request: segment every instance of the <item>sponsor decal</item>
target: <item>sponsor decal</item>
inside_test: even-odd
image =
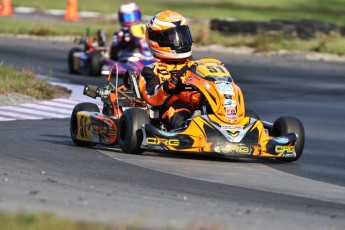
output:
[[[117,129],[113,129],[115,128],[111,126],[104,126],[92,125],[92,133],[98,135],[102,135],[110,137],[116,137],[117,135]]]
[[[177,134],[173,132],[169,132],[161,130],[157,130],[158,133],[164,136],[171,137],[176,135]]]
[[[243,131],[243,126],[236,125],[232,125],[224,124],[222,125],[221,126],[221,130],[228,130],[239,131]]]
[[[227,106],[225,107],[226,115],[236,115],[236,108],[234,108],[230,106]]]
[[[224,102],[224,106],[228,106],[235,107],[237,104],[235,100],[229,99],[225,99]]]
[[[234,91],[232,86],[230,82],[222,81],[217,81],[216,84],[218,90],[220,94],[233,95],[234,95]]]
[[[230,121],[238,119],[238,116],[234,115],[226,115],[226,118]]]
[[[205,82],[204,84],[207,89],[210,89],[210,84],[209,86],[208,82]]]
[[[153,70],[155,69],[155,67],[154,63],[150,64],[146,66],[150,68]]]
[[[226,118],[229,120],[234,120],[238,118],[238,116],[236,114],[236,108],[230,106],[226,106],[225,109],[226,114]]]
[[[166,146],[178,147],[180,145],[180,141],[177,139],[164,139],[151,137],[147,137],[149,138],[146,138],[146,143],[149,145],[157,145],[164,144]]]
[[[248,155],[252,154],[251,153],[251,147],[243,145],[229,144],[225,144],[227,145],[223,145],[215,146],[214,151],[220,153],[238,153]]]
[[[281,144],[287,144],[289,141],[290,140],[286,137],[277,137],[273,139],[275,140],[273,141],[275,141]]]
[[[89,132],[89,126],[90,122],[89,120],[89,116],[86,116],[80,115],[79,120],[79,124],[78,128],[79,126],[78,136],[82,137],[80,138],[84,140],[88,140],[90,139]]]
[[[280,154],[281,153],[291,154],[295,152],[295,147],[293,146],[282,146],[278,145],[275,147],[275,151]]]

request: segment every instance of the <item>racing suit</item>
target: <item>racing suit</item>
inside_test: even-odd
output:
[[[125,27],[127,28],[122,28],[122,29],[115,32],[112,39],[112,43],[110,49],[110,58],[114,60],[118,60],[119,56],[119,51],[124,50],[129,53],[133,53],[136,49],[141,49],[141,45],[139,41],[131,34],[130,29],[131,28]]]
[[[189,68],[196,63],[192,61],[186,61],[178,63],[169,63],[160,61],[144,67],[139,78],[139,88],[141,96],[150,106],[150,118],[158,118],[171,129],[175,129],[183,127],[187,119],[190,118],[193,111],[193,106],[199,103],[200,95],[194,91],[182,91],[184,85],[180,79],[176,85],[172,84],[170,80],[175,75],[183,68],[187,65],[188,69]],[[154,117],[153,113],[159,113],[158,117]],[[185,74],[181,77],[182,79]]]

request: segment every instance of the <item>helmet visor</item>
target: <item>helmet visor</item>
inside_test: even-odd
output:
[[[159,46],[164,47],[173,47],[171,48],[178,47],[191,46],[192,44],[192,40],[189,28],[188,26],[178,26],[166,30],[160,31],[154,31],[156,40],[159,45]]]
[[[120,13],[119,16],[119,21],[123,23],[129,23],[139,21],[141,20],[141,15],[140,11],[133,11],[135,12],[127,13]]]

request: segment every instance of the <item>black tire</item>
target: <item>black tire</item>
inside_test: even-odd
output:
[[[245,115],[246,117],[250,117],[255,119],[260,120],[260,116],[259,115],[256,111],[248,109],[246,109]]]
[[[82,49],[78,48],[73,48],[69,51],[68,58],[68,63],[69,71],[71,74],[75,74],[79,73],[74,69],[74,57],[73,59],[74,53],[78,52],[82,52]]]
[[[100,76],[101,74],[101,60],[102,56],[101,52],[97,51],[94,51],[89,54],[89,75],[92,76]]]
[[[280,117],[274,122],[272,130],[272,136],[276,137],[280,136],[284,136],[289,133],[295,133],[299,136],[295,144],[295,147],[296,157],[288,158],[276,158],[277,160],[286,162],[290,162],[298,160],[301,156],[303,152],[305,139],[305,135],[304,128],[302,122],[298,119],[294,117],[290,116],[284,116]]]
[[[80,103],[75,106],[72,112],[70,122],[70,132],[71,138],[74,143],[79,146],[94,146],[97,144],[96,143],[84,141],[77,140],[78,128],[77,120],[77,116],[76,116],[79,111],[85,111],[96,112],[100,112],[98,106],[92,103]]]
[[[122,149],[125,153],[136,154],[141,154],[145,151],[139,147],[143,140],[143,134],[141,128],[142,124],[149,124],[150,122],[149,116],[145,110],[137,108],[130,108],[125,110],[120,119],[119,132],[119,143]]]

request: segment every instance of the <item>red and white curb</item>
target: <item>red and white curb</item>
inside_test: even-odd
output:
[[[29,120],[49,119],[58,118],[67,118],[71,116],[71,113],[75,105],[79,103],[86,102],[91,102],[97,104],[101,108],[103,103],[98,99],[93,99],[84,95],[83,96],[83,92],[84,86],[80,85],[67,84],[63,83],[51,83],[62,86],[72,91],[72,92],[69,98],[64,98],[54,99],[50,101],[43,101],[35,103],[27,103],[18,105],[10,106],[0,106],[0,121]]]

